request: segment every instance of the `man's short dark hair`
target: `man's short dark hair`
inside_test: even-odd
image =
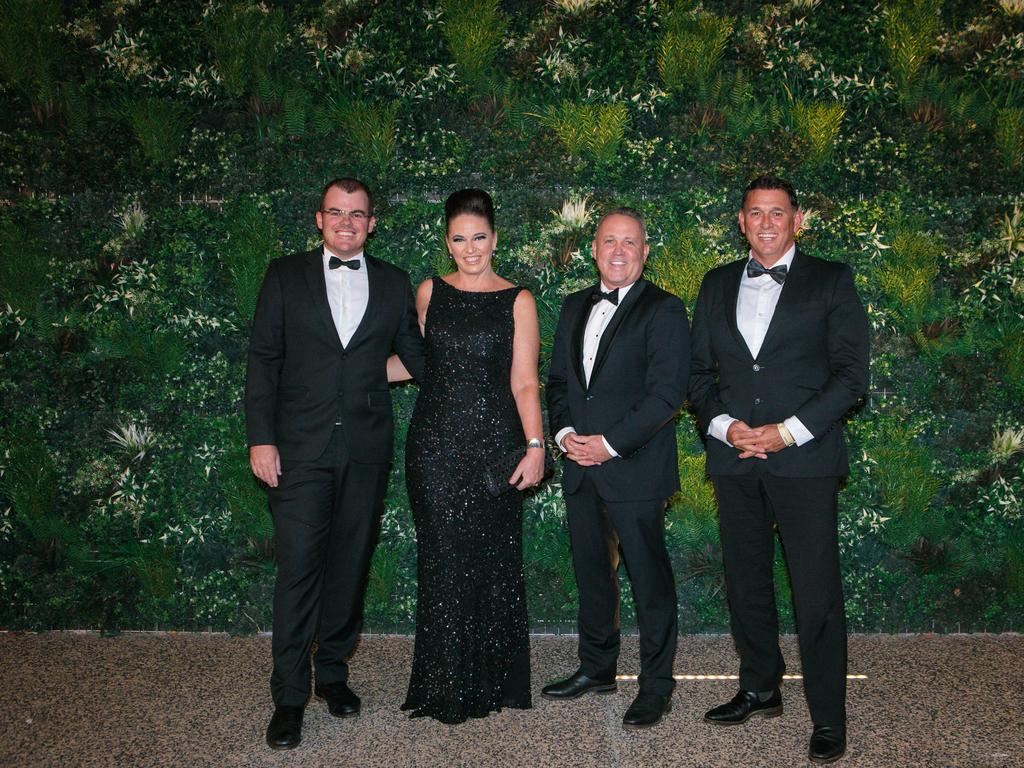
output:
[[[618,215],[626,216],[635,220],[639,223],[644,241],[646,241],[646,224],[644,216],[637,210],[631,207],[625,206],[619,206],[602,214],[598,221],[595,231],[599,230],[602,223],[611,216]]]
[[[745,206],[749,193],[756,190],[782,190],[786,192],[794,210],[799,208],[797,196],[794,186],[788,181],[780,177],[770,174],[765,174],[757,177],[750,182],[744,190],[741,202],[741,209]]]
[[[350,193],[361,191],[366,194],[368,201],[368,215],[373,215],[373,197],[367,185],[361,181],[357,179],[349,177],[340,177],[332,180],[325,185],[322,191],[320,201],[320,208],[322,208],[324,199],[329,191],[333,188],[337,188],[345,192]]]

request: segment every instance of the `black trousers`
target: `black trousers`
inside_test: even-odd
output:
[[[362,625],[363,596],[372,554],[376,542],[390,467],[386,464],[356,464],[349,459],[341,427],[336,427],[325,452],[314,461],[283,463],[278,487],[267,491],[275,528],[275,555],[278,569],[273,602],[273,621],[271,690],[275,706],[304,706],[309,696],[311,676],[310,659],[313,642],[317,642],[315,661],[317,683],[322,684],[348,680],[348,658],[354,650]]]
[[[579,595],[579,654],[582,672],[591,677],[609,677],[616,674],[620,642],[618,565],[620,551],[631,582],[636,606],[640,637],[641,670],[639,677],[640,691],[670,696],[674,688],[672,673],[677,641],[677,605],[674,579],[664,537],[664,500],[609,502],[602,500],[590,479],[586,477],[577,492],[565,496],[574,565]]]
[[[776,478],[759,467],[747,475],[712,477],[720,511],[720,528],[732,633],[740,658],[740,689],[767,692],[780,683],[785,667],[778,641],[778,623],[773,579],[774,529],[777,525],[789,570],[807,702],[812,720],[817,725],[840,725],[846,722],[845,701],[847,661],[847,640],[837,535],[837,498],[839,478]]]

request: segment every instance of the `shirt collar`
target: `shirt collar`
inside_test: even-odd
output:
[[[626,294],[638,281],[635,281],[627,285],[618,287],[618,296],[620,303]],[[610,292],[617,289],[608,287],[601,279],[600,284],[600,289],[606,293]]]
[[[787,266],[787,270],[791,268],[795,256],[796,248],[795,242],[776,263],[772,265],[773,268],[777,266],[783,265]],[[753,250],[748,253],[748,260],[753,260]]]

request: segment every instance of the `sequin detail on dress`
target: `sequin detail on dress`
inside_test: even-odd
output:
[[[411,716],[430,716],[444,723],[458,723],[506,707],[530,708],[529,641],[523,571],[521,493],[513,492],[494,498],[486,491],[481,466],[510,449],[524,444],[523,431],[510,387],[514,326],[513,305],[520,288],[484,293],[460,291],[435,276],[425,327],[426,369],[407,437],[406,460],[407,485],[417,534],[418,592],[414,661],[407,697],[401,709],[412,710]]]

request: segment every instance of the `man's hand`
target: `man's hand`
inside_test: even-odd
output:
[[[755,457],[761,459],[767,459],[767,454],[777,452],[787,447],[777,424],[773,423],[753,428],[738,420],[728,427],[727,438],[732,445],[740,450],[740,458],[746,458]]]
[[[614,457],[607,451],[602,435],[581,436],[575,433],[569,433],[562,441],[567,457],[581,466],[596,466]]]
[[[773,453],[783,450],[787,446],[776,423],[772,423],[756,428],[750,431],[755,436],[754,441],[759,451],[764,454]]]
[[[739,458],[744,459],[755,457],[761,459],[767,459],[767,453],[761,449],[759,442],[760,431],[753,429],[743,421],[737,419],[729,427],[726,434],[727,439],[731,445],[740,451]]]
[[[278,477],[282,474],[279,453],[276,445],[255,445],[250,447],[250,466],[255,476],[271,487],[278,487]]]

